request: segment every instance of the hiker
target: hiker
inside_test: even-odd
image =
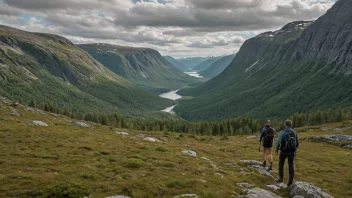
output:
[[[269,120],[267,120],[265,124],[265,128],[264,126],[261,131],[260,142],[261,143],[263,139],[263,148],[264,146],[263,153],[263,157],[264,163],[263,161],[263,166],[266,167],[266,163],[267,155],[268,153],[268,160],[270,164],[268,171],[271,171],[272,169],[273,160],[272,155],[272,148],[274,137],[275,130],[271,127],[271,121]],[[260,153],[260,149],[259,147],[259,151]]]
[[[279,183],[283,182],[284,171],[283,169],[286,158],[288,158],[289,170],[289,180],[287,184],[288,188],[292,185],[294,177],[294,158],[296,157],[296,153],[299,146],[299,141],[297,133],[291,128],[292,126],[292,121],[290,120],[286,120],[284,124],[285,124],[286,129],[285,129],[281,131],[277,140],[276,147],[276,156],[278,156],[278,152],[280,149],[279,166],[279,178],[275,180],[275,181]]]

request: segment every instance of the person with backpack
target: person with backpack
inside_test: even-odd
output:
[[[285,123],[286,129],[285,129],[281,131],[277,140],[276,147],[276,156],[278,156],[278,152],[280,149],[279,166],[279,178],[274,181],[281,183],[282,182],[283,182],[284,171],[283,169],[286,158],[288,159],[289,171],[289,180],[287,184],[288,188],[292,185],[294,177],[294,159],[296,155],[297,150],[299,146],[299,141],[297,133],[291,128],[292,126],[292,121],[290,120],[286,120]]]
[[[264,163],[263,161],[263,166],[266,167],[266,163],[267,153],[268,155],[268,160],[270,164],[268,171],[271,171],[272,169],[273,160],[272,155],[272,148],[274,139],[274,135],[275,131],[274,130],[271,126],[271,121],[269,120],[267,120],[265,124],[265,128],[264,126],[261,131],[260,142],[261,143],[263,139],[263,148],[264,146],[263,153],[263,157]],[[260,149],[259,147],[259,151],[260,153]]]

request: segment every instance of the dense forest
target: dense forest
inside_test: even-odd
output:
[[[65,115],[74,118],[92,122],[113,127],[133,130],[148,131],[154,131],[175,132],[199,135],[214,136],[231,136],[248,134],[249,135],[258,133],[263,126],[265,120],[260,120],[247,117],[243,117],[211,122],[191,122],[175,118],[173,119],[168,118],[162,119],[144,119],[128,118],[122,115],[116,114],[105,115],[101,114],[79,114],[75,113],[70,110],[61,108],[57,105],[47,104],[43,106],[37,105],[33,102],[29,102],[29,106],[34,107],[41,108],[46,111]],[[311,126],[334,122],[339,122],[352,119],[352,108],[340,108],[336,109],[332,109],[321,111],[322,110],[306,113],[296,113],[289,118],[293,120],[294,127]],[[272,120],[272,124],[276,131],[284,129],[283,120]]]

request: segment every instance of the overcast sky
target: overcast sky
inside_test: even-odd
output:
[[[150,47],[158,50],[164,55],[170,55],[177,57],[214,56],[236,53],[245,40],[265,31],[277,29],[289,22],[300,20],[313,20],[324,14],[333,4],[337,0],[0,0],[0,24],[14,27],[29,31],[44,32],[58,34],[66,37],[75,43],[91,43],[99,42],[130,46]]]

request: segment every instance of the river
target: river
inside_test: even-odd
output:
[[[159,95],[160,97],[172,100],[177,100],[181,98],[182,98],[182,96],[177,94],[177,92],[180,90],[178,89],[179,90],[175,90]],[[170,107],[165,108],[167,109],[162,110],[163,112],[172,113],[170,114],[174,114],[176,113],[172,110],[178,105],[174,105]]]

